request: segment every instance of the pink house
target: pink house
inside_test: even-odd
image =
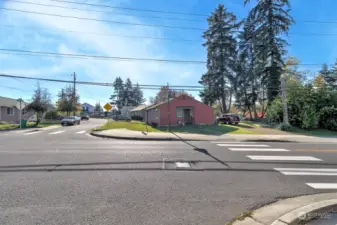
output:
[[[168,101],[152,105],[144,109],[144,121],[148,123],[157,123],[158,126],[177,125],[184,124],[207,125],[215,124],[214,115],[212,107],[211,107],[196,100],[192,97],[185,94],[179,96]]]

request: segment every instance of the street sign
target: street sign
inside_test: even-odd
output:
[[[110,111],[112,108],[111,104],[107,103],[104,105],[104,109],[107,111]]]

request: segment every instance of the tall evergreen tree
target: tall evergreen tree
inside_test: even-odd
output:
[[[127,79],[124,86],[123,93],[123,105],[127,106],[131,106],[135,105],[134,93],[134,89],[131,81],[128,77]]]
[[[124,85],[123,81],[121,77],[117,77],[113,83],[114,91],[110,98],[111,102],[111,104],[116,105],[116,106],[118,109],[120,111],[124,103]]]
[[[335,63],[330,70],[328,68],[326,64],[324,64],[321,73],[322,73],[325,80],[330,88],[334,90],[337,90],[337,59]]]
[[[143,104],[145,101],[144,97],[143,96],[143,92],[140,88],[138,83],[137,83],[133,90],[133,95],[135,107],[136,106]]]
[[[227,11],[227,10],[221,3],[218,7],[207,20],[208,22],[208,30],[204,31],[203,38],[207,41],[203,44],[207,49],[207,72],[203,75],[202,75],[200,83],[206,88],[200,95],[205,103],[214,103],[215,101],[220,99],[222,112],[228,112],[230,107],[230,103],[228,107],[227,101],[231,101],[232,93],[230,92],[235,80],[235,74],[237,51],[236,53],[237,42],[233,33],[239,28],[240,24],[237,21],[235,15]]]
[[[256,6],[250,11],[248,18],[250,24],[254,24],[256,28],[251,36],[256,38],[256,55],[259,60],[260,68],[263,67],[263,76],[261,79],[262,83],[266,84],[268,100],[272,100],[279,94],[280,80],[283,64],[282,56],[285,54],[285,47],[288,43],[280,36],[283,34],[288,32],[290,25],[294,23],[293,19],[289,14],[290,5],[289,0],[256,0],[257,2]],[[245,0],[245,4],[246,4],[252,0]]]

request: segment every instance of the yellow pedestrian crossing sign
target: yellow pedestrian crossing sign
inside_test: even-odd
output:
[[[104,108],[106,111],[110,111],[112,109],[112,105],[108,103],[107,102],[104,106]]]

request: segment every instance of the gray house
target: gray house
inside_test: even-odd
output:
[[[19,123],[20,119],[20,102],[15,99],[0,96],[0,121],[4,121],[10,123]],[[24,109],[27,104],[23,100],[21,103],[22,114],[21,118],[25,120],[27,120],[35,114],[31,111],[28,112],[28,111]]]

